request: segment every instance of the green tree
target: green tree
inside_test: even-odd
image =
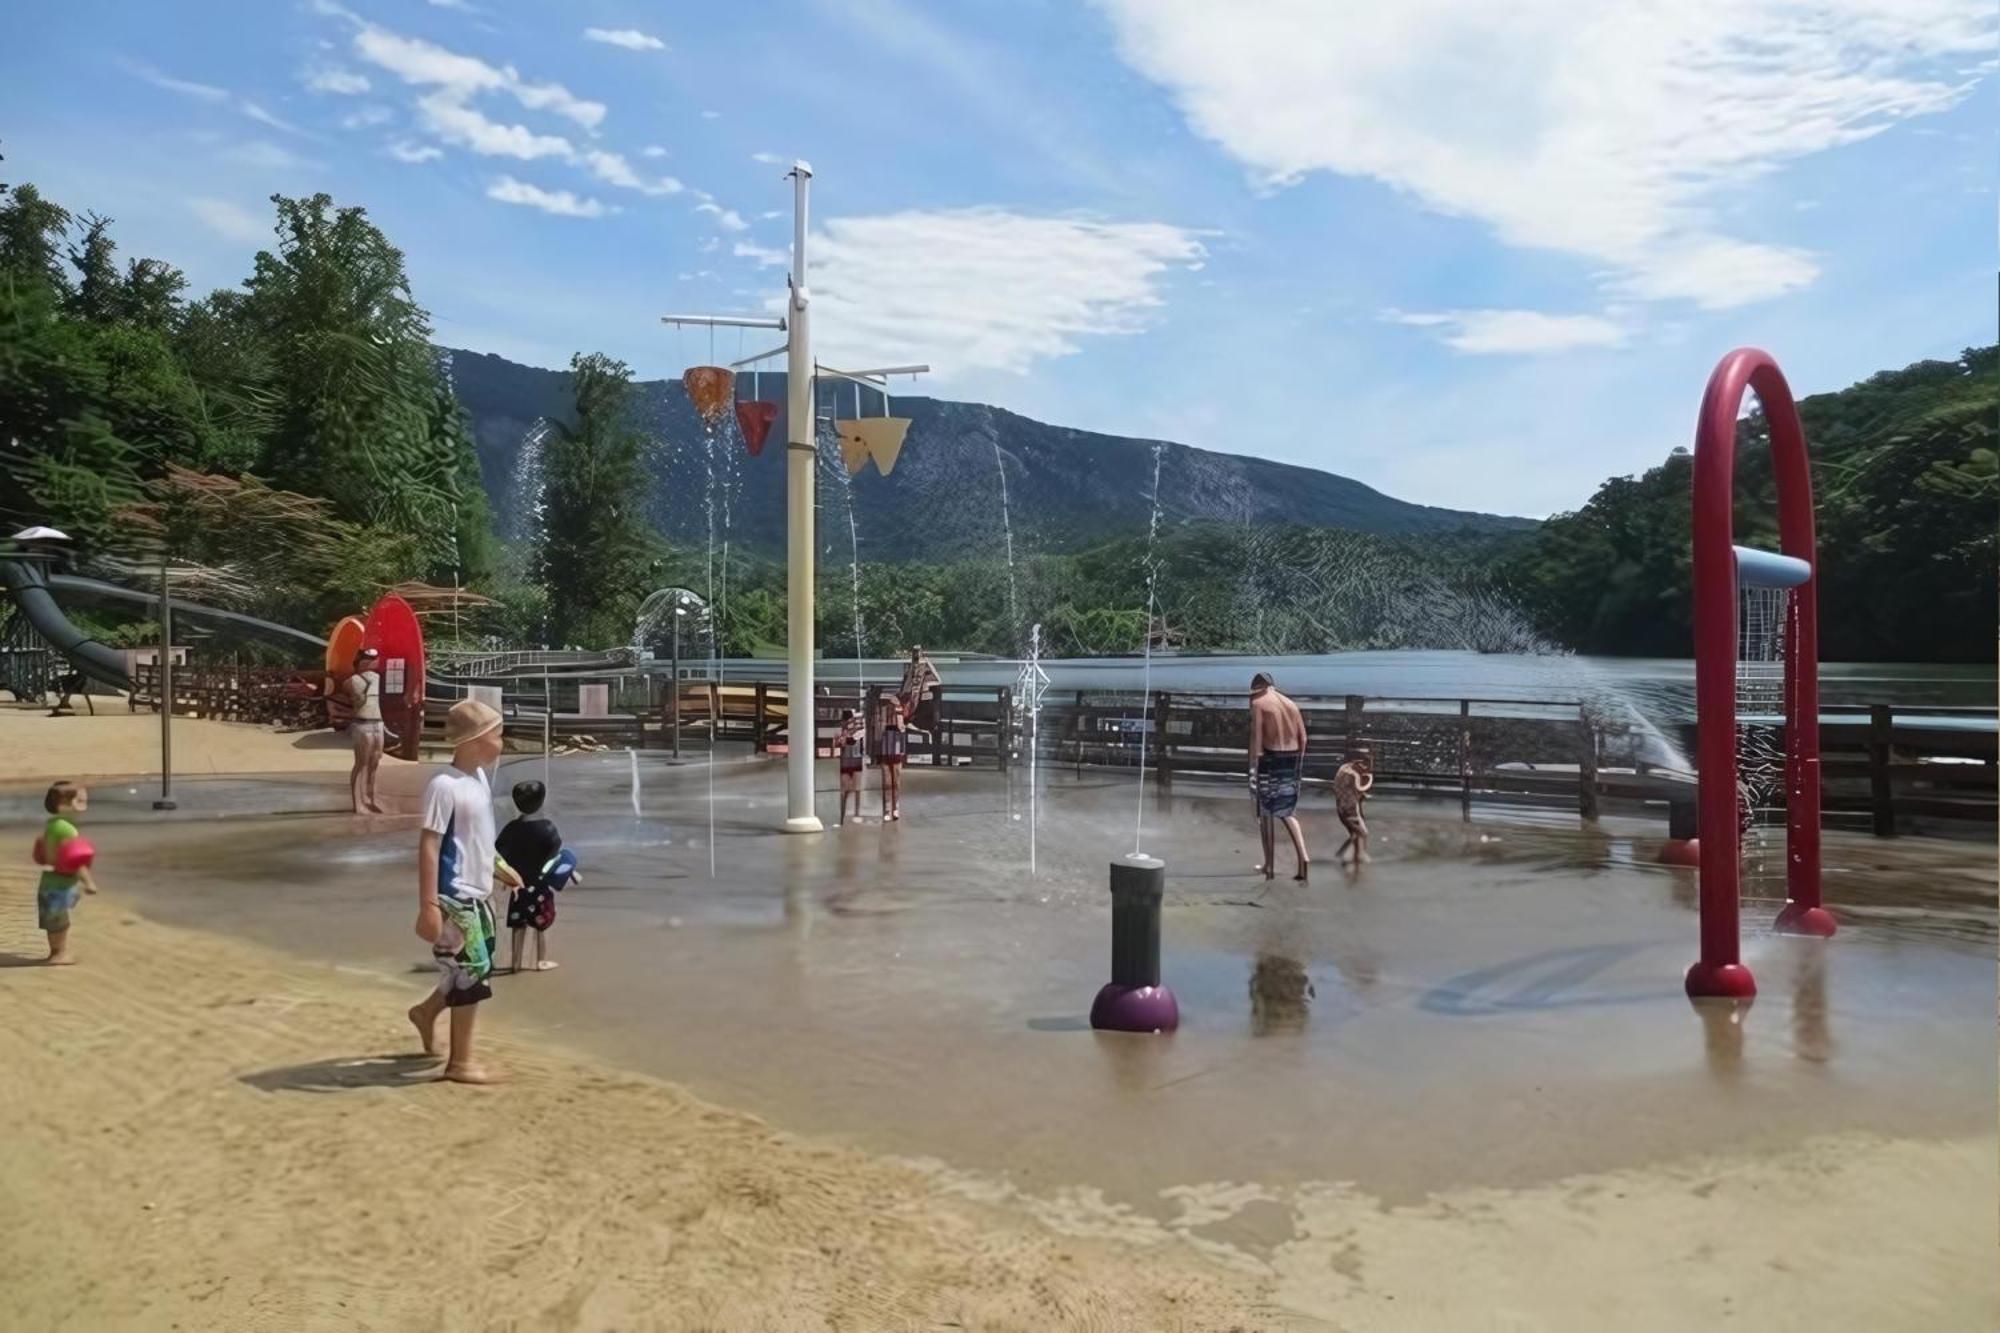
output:
[[[574,355],[569,373],[575,413],[572,422],[550,422],[543,441],[543,473],[537,526],[535,576],[545,595],[550,645],[608,646],[629,641],[639,604],[661,576],[660,543],[643,521],[642,437],[633,425],[631,371],[623,362],[595,353]]]
[[[270,355],[270,387],[279,405],[260,458],[260,471],[292,488],[330,498],[341,518],[413,535],[423,546],[423,575],[447,580],[457,571],[466,523],[477,526],[485,492],[461,486],[468,449],[456,416],[438,411],[441,376],[427,316],[411,295],[402,255],[358,207],[336,208],[330,196],[319,194],[300,200],[274,194],[279,245],[256,256],[243,303],[225,308]]]

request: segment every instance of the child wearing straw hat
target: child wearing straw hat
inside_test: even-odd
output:
[[[452,764],[432,777],[426,788],[418,860],[419,910],[415,930],[430,945],[442,974],[435,990],[406,1013],[428,1054],[435,1052],[435,1023],[443,1012],[450,1011],[450,1043],[443,1079],[478,1085],[494,1079],[473,1057],[475,1006],[489,997],[496,929],[490,901],[495,876],[518,888],[521,879],[496,855],[491,791],[485,770],[502,752],[502,719],[498,711],[478,700],[465,699],[452,706],[447,717],[446,740],[453,750]]]

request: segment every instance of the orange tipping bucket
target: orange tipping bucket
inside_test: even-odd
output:
[[[696,366],[686,370],[683,375],[683,384],[691,402],[704,421],[713,424],[727,411],[732,400],[734,375],[729,369],[715,366]]]

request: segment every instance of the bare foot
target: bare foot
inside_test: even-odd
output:
[[[408,1010],[406,1016],[419,1035],[423,1051],[427,1055],[435,1055],[435,1015],[430,1023],[426,1023],[420,1018],[421,1004]]]
[[[1310,861],[1302,861],[1298,866],[1297,872],[1294,877],[1296,882],[1304,883],[1308,882]]]
[[[1256,872],[1262,876],[1265,880],[1271,880],[1275,878],[1275,870],[1273,866],[1266,864],[1259,864],[1256,868]]]
[[[539,960],[536,965],[536,970],[541,971],[546,971],[555,969],[559,967],[559,963],[553,960]]]
[[[370,801],[366,806],[367,813],[379,814],[383,814],[387,812],[377,803]]]
[[[67,952],[50,954],[44,961],[45,966],[67,966],[74,965],[76,959]]]
[[[500,1078],[478,1065],[455,1066],[448,1064],[440,1075],[440,1080],[475,1085],[485,1085],[499,1082]]]

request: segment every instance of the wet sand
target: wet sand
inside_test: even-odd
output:
[[[798,840],[771,833],[783,797],[772,768],[734,763],[718,767],[718,877],[710,880],[705,772],[646,759],[641,816],[631,815],[625,756],[556,760],[552,812],[587,865],[551,939],[561,972],[502,980],[492,1029],[524,1049],[552,1045],[665,1078],[819,1140],[914,1164],[935,1191],[997,1204],[1064,1237],[1116,1238],[1151,1253],[1200,1255],[1338,1328],[1596,1328],[1609,1321],[1665,1329],[1732,1314],[1757,1327],[1991,1327],[2000,1309],[1990,1262],[1996,1243],[1993,872],[1990,845],[1829,837],[1827,894],[1848,927],[1830,944],[1746,934],[1763,995],[1746,1013],[1688,1005],[1677,981],[1693,950],[1692,878],[1648,864],[1656,828],[1614,820],[1581,832],[1570,815],[1458,818],[1444,807],[1379,802],[1379,862],[1352,879],[1322,861],[1308,890],[1256,882],[1244,801],[1193,788],[1148,811],[1147,847],[1169,861],[1166,968],[1187,1020],[1171,1039],[1091,1034],[1082,1018],[1106,964],[1104,863],[1132,838],[1131,779],[1051,775],[1034,878],[1025,869],[1024,787],[983,775],[912,772],[908,820]],[[91,823],[107,867],[144,867],[121,892],[149,915],[205,929],[224,928],[290,954],[292,974],[416,990],[407,924],[413,819],[338,816],[339,784],[304,776],[292,782],[196,783],[181,814],[164,821],[114,792]],[[1317,854],[1331,856],[1327,812],[1308,808]],[[510,762],[501,782],[541,774],[540,759]],[[1243,1326],[1283,1326],[1267,1308]]]

